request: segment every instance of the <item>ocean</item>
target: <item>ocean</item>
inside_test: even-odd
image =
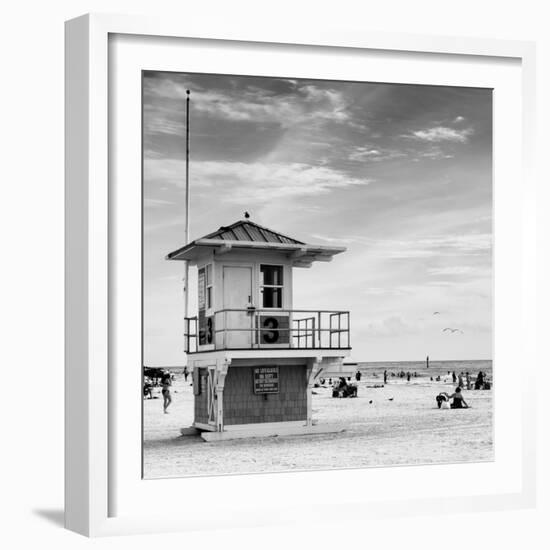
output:
[[[457,375],[462,372],[463,374],[469,373],[473,377],[477,376],[478,372],[482,371],[492,379],[493,377],[492,364],[492,360],[449,360],[445,361],[430,361],[429,368],[426,368],[426,361],[420,361],[379,362],[358,362],[358,368],[364,375],[382,374],[384,370],[396,374],[402,371],[412,373],[416,372],[418,376],[427,377],[446,376],[454,371]]]
[[[382,375],[384,370],[388,370],[390,377],[392,373],[406,372],[417,373],[417,377],[435,377],[439,376],[443,377],[454,371],[457,375],[462,372],[465,374],[469,372],[473,379],[476,377],[479,371],[483,371],[491,380],[493,379],[492,360],[448,360],[446,361],[430,361],[429,368],[426,368],[426,361],[420,361],[376,362],[358,362],[357,365],[362,374],[368,376],[375,376]],[[183,366],[169,366],[165,367],[160,367],[180,376],[183,370]]]

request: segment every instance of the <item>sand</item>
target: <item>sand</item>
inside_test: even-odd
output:
[[[413,378],[409,381],[392,379],[382,388],[368,387],[381,384],[380,378],[363,377],[359,385],[359,397],[350,399],[331,398],[331,388],[314,388],[313,413],[319,424],[339,422],[347,428],[344,433],[303,436],[269,437],[209,443],[196,436],[179,436],[180,428],[192,425],[193,396],[190,376],[186,384],[180,375],[175,381],[172,390],[173,401],[168,414],[163,414],[160,390],[155,387],[154,394],[158,399],[144,400],[144,478],[150,478],[298,470],[307,470],[438,463],[493,461],[492,391],[463,391],[464,397],[472,408],[460,410],[443,410],[437,408],[435,397],[440,391],[453,392],[453,385],[445,382],[432,382],[426,377]]]

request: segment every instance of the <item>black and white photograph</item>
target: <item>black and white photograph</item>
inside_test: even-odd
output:
[[[550,301],[550,163],[545,162],[550,92],[550,40],[544,3],[528,0],[517,6],[466,0],[455,7],[433,0],[379,2],[290,0],[269,4],[248,0],[197,2],[106,0],[87,2],[7,2],[3,15],[4,84],[1,88],[4,138],[2,211],[4,355],[2,466],[2,547],[64,550],[166,547],[205,550],[333,550],[347,546],[379,550],[474,549],[538,549],[547,535],[550,510],[549,441],[545,392]]]
[[[493,393],[499,365],[493,365],[493,90],[483,88],[318,80],[296,78],[144,71],[142,77],[142,258],[143,478],[161,478],[493,461]]]

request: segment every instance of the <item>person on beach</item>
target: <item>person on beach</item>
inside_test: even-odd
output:
[[[347,382],[345,377],[340,377],[340,379],[335,381],[333,387],[332,393],[332,397],[347,397],[348,388],[351,386]]]
[[[356,380],[358,383],[361,379],[361,373],[358,369],[355,375]]]
[[[183,373],[184,377],[186,383],[188,378],[189,372],[187,366],[185,366],[183,370]]]
[[[384,375],[384,384],[387,384],[387,370],[384,370],[383,377]]]
[[[463,373],[461,372],[458,377],[458,385],[462,390],[464,387]]]
[[[443,408],[444,409],[448,409],[450,408],[449,401],[449,396],[446,392],[442,392],[437,396],[436,397],[436,402],[439,409]]]
[[[167,409],[172,401],[170,387],[172,384],[170,373],[163,376],[161,383],[162,385],[163,406],[164,414],[167,414]]]
[[[457,378],[455,373],[453,370],[452,374],[452,378],[453,384],[456,384]]]
[[[450,407],[451,409],[466,408],[470,408],[464,399],[462,394],[462,390],[460,387],[456,387],[455,391],[456,392],[449,396],[449,400],[452,400]]]
[[[410,382],[411,377],[411,373],[409,372],[407,372],[407,382]]]
[[[474,388],[477,390],[483,389],[484,383],[484,375],[482,371],[480,371],[477,376],[477,377]]]

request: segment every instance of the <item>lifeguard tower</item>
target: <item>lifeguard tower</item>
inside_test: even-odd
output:
[[[329,262],[335,255],[345,251],[345,247],[325,246],[307,244],[245,219],[198,239],[167,255],[167,260],[184,260],[198,268],[198,316],[185,318],[185,350],[188,355],[188,364],[193,373],[194,407],[193,427],[207,441],[264,435],[284,435],[341,431],[343,426],[316,423],[312,418],[311,398],[314,381],[324,370],[337,371],[342,368],[343,359],[350,354],[350,319],[348,311],[309,310],[293,310],[293,268],[309,268],[316,262]]]

